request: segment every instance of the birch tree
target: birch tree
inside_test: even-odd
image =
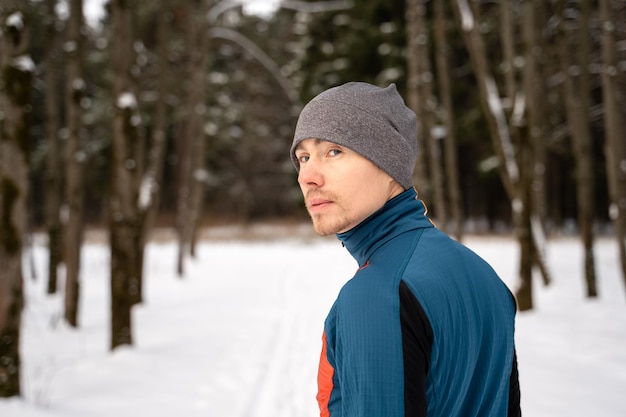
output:
[[[22,253],[26,234],[28,183],[28,160],[30,148],[30,134],[32,102],[32,80],[35,67],[29,52],[29,23],[26,18],[28,3],[18,0],[6,0],[0,7],[0,75],[0,289],[0,362],[0,397],[8,397],[19,396],[21,392],[20,379],[20,330],[23,302],[23,286]]]

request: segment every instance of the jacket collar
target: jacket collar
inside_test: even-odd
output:
[[[417,193],[414,189],[410,188],[387,202],[384,206],[352,229],[346,232],[337,234],[338,238],[356,260],[361,268],[367,262],[375,251],[385,243],[399,235],[411,230],[434,227],[434,225],[426,215],[427,210],[422,201],[418,199]]]

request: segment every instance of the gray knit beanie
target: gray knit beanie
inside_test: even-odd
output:
[[[413,172],[417,155],[417,123],[415,113],[406,106],[395,85],[391,84],[385,89],[370,84],[359,82],[351,82],[324,91],[309,102],[301,112],[296,126],[294,138],[290,151],[291,160],[299,171],[299,163],[295,156],[295,148],[304,139],[313,138],[329,141],[348,148],[367,158],[387,173],[406,189],[413,187]]]

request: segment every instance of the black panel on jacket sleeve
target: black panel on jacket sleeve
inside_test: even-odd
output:
[[[510,376],[509,391],[508,417],[521,417],[520,398],[520,389],[517,362],[516,352],[514,350],[514,355],[513,359],[512,368]]]
[[[402,332],[402,343],[404,367],[404,387],[405,417],[419,417],[426,416],[427,412],[426,389],[426,377],[428,373],[432,346],[434,337],[430,323],[422,307],[411,291],[402,280],[399,289],[401,326]]]

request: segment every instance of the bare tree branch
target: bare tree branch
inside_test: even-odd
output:
[[[272,74],[293,105],[299,105],[299,96],[297,91],[288,78],[283,75],[280,68],[277,63],[253,42],[242,34],[234,30],[225,28],[218,27],[209,29],[208,36],[211,38],[219,38],[231,41],[242,47],[248,52]]]

